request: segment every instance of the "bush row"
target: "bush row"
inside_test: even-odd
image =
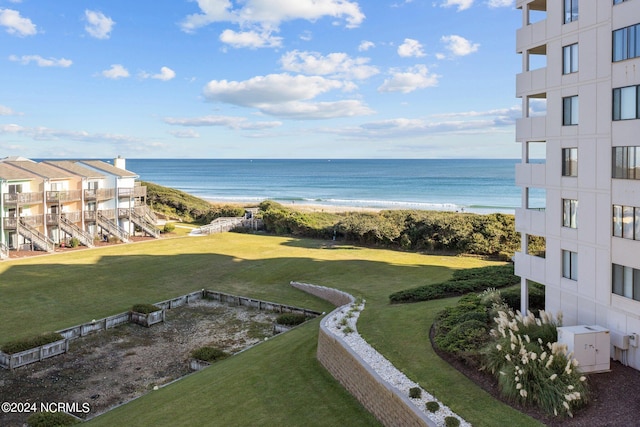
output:
[[[472,292],[479,292],[488,288],[502,288],[519,284],[520,278],[514,275],[514,268],[512,264],[506,264],[501,266],[493,266],[474,268],[454,271],[451,279],[444,282],[433,284],[420,286],[415,288],[395,292],[389,296],[391,303],[408,303],[463,295]]]
[[[415,210],[388,210],[375,213],[363,212],[337,213],[304,213],[293,210],[272,201],[266,201],[259,204],[266,231],[276,234],[328,239],[333,238],[368,245],[383,245],[407,250],[428,251],[441,251],[474,254],[486,256],[498,256],[507,261],[520,247],[520,236],[515,231],[514,216],[499,213],[484,215],[465,213]],[[534,239],[529,250],[544,249],[543,242]]]

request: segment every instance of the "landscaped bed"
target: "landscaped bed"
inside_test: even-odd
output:
[[[90,418],[114,406],[137,397],[173,380],[190,373],[188,360],[192,350],[207,345],[212,345],[232,354],[272,336],[272,326],[278,314],[242,307],[233,307],[210,300],[199,300],[186,306],[167,311],[166,322],[146,328],[132,323],[73,340],[67,354],[13,370],[0,370],[0,395],[11,396],[11,401],[44,403],[55,402],[77,403],[81,410],[87,402],[90,408],[88,413],[79,412],[74,414],[83,418]],[[29,413],[15,414],[0,413],[0,426],[22,426]]]

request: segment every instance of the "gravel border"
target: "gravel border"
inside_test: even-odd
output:
[[[351,303],[343,306],[328,315],[326,323],[328,330],[345,343],[359,356],[382,378],[393,387],[397,389],[404,395],[409,396],[409,389],[416,387],[421,389],[421,398],[408,398],[413,404],[439,426],[445,426],[445,418],[450,416],[458,418],[462,427],[468,427],[472,425],[456,414],[440,401],[406,376],[364,340],[357,331],[356,325],[359,316],[365,305],[365,300]],[[439,410],[434,413],[428,411],[425,404],[430,401],[436,401],[440,406]]]

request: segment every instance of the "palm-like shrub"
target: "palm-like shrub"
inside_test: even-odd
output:
[[[588,400],[588,389],[586,379],[577,369],[578,363],[571,353],[568,354],[566,345],[557,343],[557,326],[561,324],[561,317],[556,318],[541,310],[539,319],[530,314],[526,316],[510,310],[501,310],[495,319],[495,328],[491,330],[492,342],[488,346],[484,355],[484,368],[496,375],[503,395],[526,404],[534,405],[556,416],[573,416],[573,411],[585,405]]]

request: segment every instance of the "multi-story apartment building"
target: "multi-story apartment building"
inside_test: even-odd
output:
[[[522,238],[522,248],[515,258],[516,272],[522,279],[523,297],[530,282],[545,284],[547,312],[562,312],[564,325],[599,325],[611,331],[612,356],[640,370],[640,353],[638,349],[640,329],[640,138],[640,0],[517,0],[517,8],[522,11],[522,26],[517,32],[516,50],[522,57],[522,72],[516,76],[516,95],[522,99],[522,118],[516,122],[516,140],[522,144],[522,162],[516,166],[516,184],[522,188],[522,207],[516,211],[516,227]],[[533,235],[545,239],[545,252],[533,253],[529,244]],[[543,162],[533,161],[533,154],[540,146],[546,155]],[[534,195],[544,194],[545,207],[531,203]],[[523,310],[528,301],[523,298]]]
[[[113,165],[97,160],[72,161],[68,160],[37,162],[23,158],[15,157],[0,160],[0,214],[2,218],[0,225],[0,255],[7,256],[8,250],[26,248],[53,251],[56,246],[75,238],[83,245],[92,246],[95,240],[114,236],[125,242],[136,232],[158,237],[158,231],[154,226],[156,218],[146,205],[146,188],[137,182],[138,175],[125,169],[124,159],[117,158]]]

